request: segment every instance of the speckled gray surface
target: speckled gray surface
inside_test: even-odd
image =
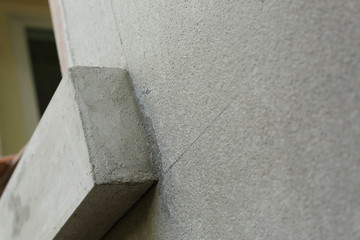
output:
[[[59,6],[61,14],[61,24],[55,28],[55,32],[60,38],[60,31],[63,38],[61,44],[67,46],[61,51],[66,51],[65,55],[67,59],[67,67],[80,66],[107,67],[125,68],[125,61],[120,37],[114,16],[111,12],[111,1],[83,0],[50,0],[51,6],[54,10]]]
[[[144,130],[140,117],[131,82],[126,71],[119,69],[92,67],[74,67],[69,70],[70,78],[73,83],[75,90],[75,97],[77,101],[87,143],[89,155],[89,159],[93,167],[93,174],[96,184],[137,183],[145,180],[156,179],[150,159],[151,154],[148,148]]]
[[[112,2],[119,27],[128,68],[144,114],[149,118],[160,150],[158,168],[161,178],[159,182],[114,228],[105,239],[332,239],[360,239],[360,4],[358,0],[340,1],[335,0],[297,1],[150,1],[129,1],[116,0]]]

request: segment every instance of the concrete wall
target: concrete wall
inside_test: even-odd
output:
[[[113,0],[112,4],[120,31],[128,69],[148,124],[148,131],[156,138],[159,152],[155,158],[161,179],[104,239],[360,239],[360,13],[360,5],[357,0],[275,1],[262,0],[256,1],[139,1]]]
[[[83,0],[49,0],[54,27],[58,51],[63,74],[65,74],[68,67],[79,66],[110,67],[125,68],[125,61],[120,37],[118,28],[112,8],[111,1]]]
[[[159,181],[108,234],[104,239],[333,239],[360,239],[360,67],[360,5],[357,0],[273,1],[266,0],[250,1],[239,0],[227,1],[168,1],[114,0],[104,3],[62,0],[63,6],[69,7],[67,28],[67,34],[74,34],[73,63],[111,66],[126,66],[132,78],[152,147],[154,160],[159,176]],[[114,25],[97,26],[108,22],[111,16],[115,19],[121,47],[111,31],[103,46],[93,46],[86,53],[78,38],[97,44]],[[101,14],[91,14],[95,18],[89,21],[89,11],[95,11],[97,3],[99,11],[107,13],[101,21]],[[92,38],[81,32],[90,33],[92,28],[97,36]],[[114,57],[106,57],[112,52]]]

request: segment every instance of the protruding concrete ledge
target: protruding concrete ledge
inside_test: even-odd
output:
[[[120,69],[85,67],[76,67],[69,70],[69,75],[63,79],[27,147],[21,160],[0,200],[0,239],[99,239],[142,195],[156,179],[152,166],[144,132],[129,78],[127,72]]]

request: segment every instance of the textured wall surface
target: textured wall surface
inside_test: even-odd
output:
[[[105,239],[354,239],[360,239],[360,13],[360,4],[358,0],[272,1],[265,0],[253,1],[167,1],[113,0],[112,4],[119,28],[126,60],[150,133],[156,138],[159,152],[155,158],[161,179],[114,228]]]
[[[112,67],[124,68],[125,64],[119,31],[113,13],[111,1],[83,0],[71,1],[73,0],[49,0],[57,43],[58,50],[63,74],[65,74],[68,67],[79,66]]]

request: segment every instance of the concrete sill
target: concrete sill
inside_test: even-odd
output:
[[[156,179],[149,156],[150,156],[145,136],[128,74],[124,70],[111,68],[75,67],[70,69],[68,75],[64,77],[31,139],[0,200],[0,239],[100,239],[114,223],[140,198]]]

